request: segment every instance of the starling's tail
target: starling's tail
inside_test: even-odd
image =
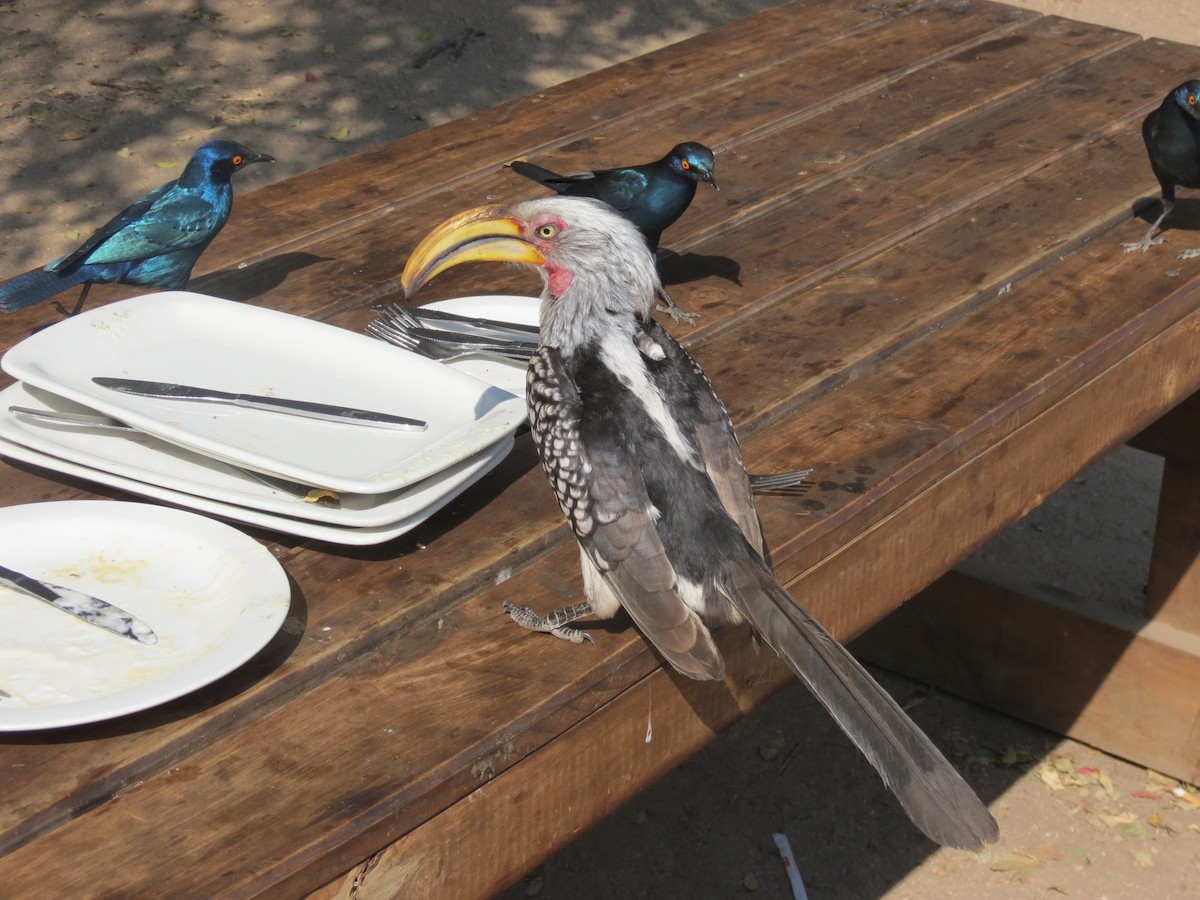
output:
[[[77,271],[63,274],[47,272],[43,269],[37,269],[0,285],[0,310],[7,313],[12,313],[40,303],[73,286],[82,283],[86,278]]]
[[[560,193],[565,189],[569,182],[565,182],[562,175],[523,160],[515,160],[509,164],[513,171],[523,176],[546,186]]]
[[[728,560],[722,590],[745,614],[760,635],[800,677],[877,770],[917,826],[936,843],[976,851],[999,835],[996,822],[970,787],[923,732],[846,649],[796,603],[759,560]]]

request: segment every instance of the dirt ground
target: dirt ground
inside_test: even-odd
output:
[[[530,0],[511,3],[471,0],[435,5],[375,0],[143,0],[137,3],[0,0],[0,278],[14,275],[66,252],[127,202],[176,174],[194,147],[215,136],[233,137],[280,160],[240,174],[234,188],[244,191],[678,40],[777,4],[768,0]],[[1152,772],[891,674],[879,676],[978,789],[1001,823],[1001,841],[979,856],[933,848],[906,821],[871,771],[802,688],[789,688],[688,762],[562,851],[503,896],[564,898],[791,897],[771,834],[787,834],[812,898],[828,898],[1163,898],[1200,897],[1200,794]],[[1081,593],[1127,607],[1140,601],[1154,513],[1158,463],[1128,449],[1093,468],[963,566],[1031,593]],[[1200,44],[1200,4],[1097,0],[1015,0],[1017,5]]]

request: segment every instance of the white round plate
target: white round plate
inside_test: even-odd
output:
[[[0,564],[43,580],[89,593],[133,613],[156,631],[157,644],[146,644],[102,630],[6,584],[0,584],[0,732],[25,731],[91,723],[146,709],[199,689],[244,664],[269,642],[282,625],[290,605],[290,584],[279,562],[262,545],[228,525],[187,512],[147,504],[82,500],[42,503],[0,508]]]

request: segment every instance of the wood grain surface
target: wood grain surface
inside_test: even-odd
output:
[[[1130,214],[1134,201],[1158,193],[1140,142],[1139,122],[1169,88],[1200,69],[1200,51],[978,0],[896,0],[865,5],[800,0],[665,49],[239,197],[229,224],[201,261],[192,289],[362,330],[376,301],[399,298],[398,277],[408,252],[431,227],[463,208],[535,196],[540,189],[502,167],[518,155],[566,172],[657,157],[679,139],[701,140],[716,148],[719,193],[702,186],[689,212],[665,234],[663,271],[674,299],[701,315],[696,327],[671,325],[705,367],[742,433],[748,466],[761,472],[815,465],[817,488],[802,498],[765,498],[759,505],[776,568],[799,601],[843,639],[865,630],[1110,448],[1145,428],[1199,387],[1200,261],[1175,261],[1170,244],[1136,256],[1121,252],[1147,225]],[[508,883],[755,706],[791,676],[768,654],[754,655],[743,630],[719,635],[731,663],[724,683],[697,685],[666,671],[627,621],[593,627],[596,643],[580,647],[518,631],[500,610],[505,598],[546,610],[579,597],[578,555],[526,438],[500,468],[418,531],[376,548],[344,548],[255,531],[289,572],[300,633],[281,632],[254,661],[206,689],[142,714],[92,726],[0,738],[6,801],[0,808],[0,881],[13,895],[352,896],[367,874],[383,896],[482,896]],[[0,467],[5,504],[119,495],[20,465]],[[532,273],[478,266],[442,276],[420,301],[469,293],[537,291]],[[9,347],[46,319],[44,307],[0,319],[0,346]],[[97,287],[90,304],[130,295],[127,287]]]

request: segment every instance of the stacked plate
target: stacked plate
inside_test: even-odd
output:
[[[19,382],[0,392],[0,455],[249,525],[344,544],[378,544],[411,530],[499,464],[513,446],[513,434],[525,419],[524,365],[469,356],[439,363],[363,335],[293,315],[187,292],[163,292],[115,303],[57,323],[14,346],[0,363]],[[182,399],[138,396],[97,384],[95,377],[170,383],[400,416],[425,423],[422,429],[400,430],[341,419],[319,420],[280,411]],[[537,324],[536,298],[474,296],[430,305],[449,311],[524,324]],[[52,421],[36,412],[111,418],[128,429]]]

